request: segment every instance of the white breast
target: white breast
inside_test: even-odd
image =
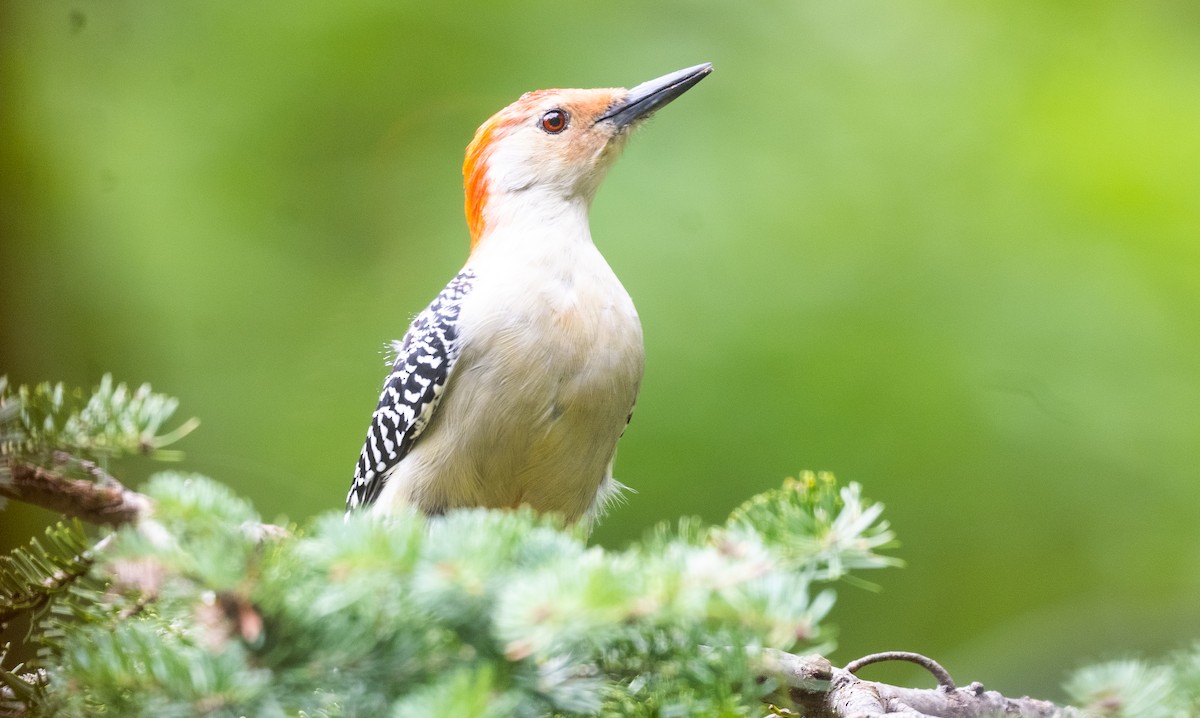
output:
[[[596,497],[611,490],[611,461],[633,406],[642,377],[644,357],[641,327],[632,300],[588,236],[562,238],[561,233],[554,242],[498,242],[478,248],[468,264],[478,273],[473,289],[463,303],[459,321],[462,352],[448,380],[441,403],[409,455],[394,469],[377,504],[389,513],[398,504],[415,504],[430,514],[458,506],[516,507],[525,503],[542,512],[561,512],[573,521],[596,510]]]

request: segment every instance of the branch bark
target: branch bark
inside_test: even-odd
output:
[[[81,466],[90,474],[97,477],[99,481],[69,478],[53,470],[27,463],[8,461],[9,479],[0,482],[0,496],[35,505],[94,524],[116,526],[135,521],[149,511],[152,504],[150,499],[144,495],[126,488],[121,483],[92,464],[81,462]]]
[[[996,716],[1011,718],[1087,718],[1081,710],[1027,697],[1008,698],[976,682],[962,688],[956,688],[948,673],[932,660],[918,654],[895,652],[864,657],[842,668],[835,667],[823,656],[798,656],[781,652],[771,652],[766,655],[765,676],[776,679],[782,687],[767,700],[784,711],[781,715],[795,715],[807,718],[982,718]],[[907,688],[860,679],[854,673],[859,667],[883,660],[906,660],[923,665],[938,679],[939,687],[932,689]]]

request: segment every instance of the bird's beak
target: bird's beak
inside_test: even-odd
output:
[[[623,129],[638,120],[646,117],[661,107],[669,103],[699,82],[712,71],[712,63],[704,63],[696,66],[677,71],[643,83],[629,90],[623,98],[618,100],[598,119],[597,123],[606,121],[614,123],[618,129]]]

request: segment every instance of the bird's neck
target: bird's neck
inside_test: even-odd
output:
[[[489,197],[485,209],[485,222],[482,230],[472,243],[472,256],[482,253],[500,252],[526,256],[530,258],[554,254],[569,254],[577,251],[581,245],[593,247],[588,216],[591,198],[577,195],[567,196],[533,188],[509,192],[497,197]]]

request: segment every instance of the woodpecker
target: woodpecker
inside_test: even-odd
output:
[[[519,507],[562,514],[569,522],[591,521],[622,486],[611,477],[616,445],[631,416],[645,365],[642,330],[633,302],[592,241],[587,214],[598,187],[634,129],[657,110],[687,91],[712,71],[707,62],[629,88],[555,89],[527,93],[482,124],[467,149],[463,169],[471,252],[464,267],[394,343],[395,358],[370,423],[347,500],[347,512],[365,508],[386,516],[408,505],[432,516],[457,507]]]

